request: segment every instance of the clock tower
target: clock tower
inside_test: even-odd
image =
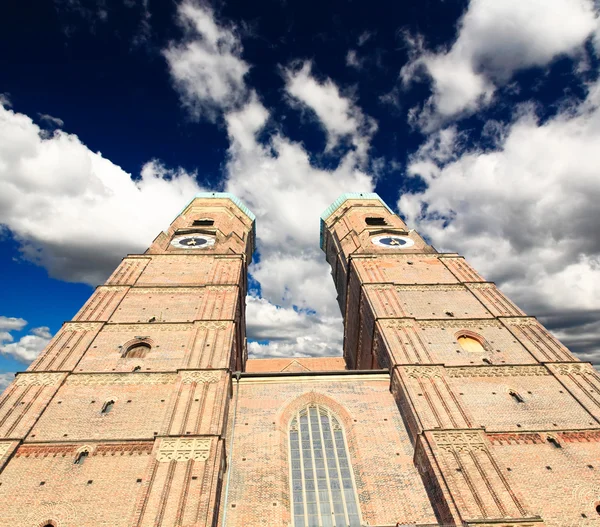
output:
[[[3,522],[16,526],[118,526],[215,525],[226,463],[225,449],[232,371],[243,370],[246,359],[245,332],[245,301],[248,263],[254,249],[254,216],[236,197],[221,193],[200,193],[184,208],[166,232],[159,234],[145,254],[126,256],[104,285],[99,286],[71,321],[66,322],[37,360],[8,387],[0,403],[0,509]]]

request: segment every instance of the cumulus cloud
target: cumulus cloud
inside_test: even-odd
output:
[[[164,52],[174,84],[178,91],[182,102],[193,118],[205,117],[214,120],[219,116],[221,110],[231,109],[243,100],[247,92],[244,78],[250,67],[241,58],[241,45],[234,29],[216,23],[212,10],[207,5],[200,5],[186,0],[178,6],[178,20],[184,32],[183,40],[171,43]]]
[[[344,94],[331,79],[318,80],[313,76],[311,62],[300,63],[283,70],[287,94],[296,106],[313,112],[327,134],[327,152],[339,154],[339,165],[330,171],[313,167],[308,153],[303,146],[276,132],[265,139],[263,133],[271,115],[255,93],[245,85],[244,76],[249,67],[241,58],[241,45],[234,29],[215,22],[213,12],[184,2],[180,10],[182,18],[189,27],[182,42],[173,42],[166,53],[175,86],[182,94],[183,103],[195,117],[204,115],[214,119],[222,111],[230,143],[227,159],[225,189],[239,197],[257,216],[257,245],[261,258],[250,267],[251,275],[260,283],[262,298],[248,298],[248,339],[261,342],[249,342],[250,352],[257,355],[299,354],[308,355],[341,353],[342,327],[329,268],[319,248],[319,216],[341,193],[349,191],[372,191],[373,178],[363,170],[371,138],[376,128],[375,122],[361,111],[353,97]],[[217,96],[199,81],[198,74],[217,78]],[[306,332],[310,322],[315,329],[308,339]],[[203,58],[210,55],[210,68]],[[335,149],[343,143],[350,148]],[[242,95],[246,103],[239,106]]]
[[[433,51],[427,50],[421,37],[408,37],[412,59],[401,69],[401,79],[406,84],[423,77],[431,79],[433,94],[421,108],[415,109],[411,115],[415,123],[426,131],[430,131],[455,117],[472,112],[491,101],[497,87],[506,84],[517,70],[544,66],[560,55],[574,55],[581,52],[581,47],[599,25],[593,0],[502,0],[472,0],[459,23],[457,38],[450,48]]]
[[[590,85],[586,100],[565,108],[550,120],[540,124],[531,105],[518,112],[514,122],[504,127],[491,122],[489,128],[495,131],[496,148],[488,151],[471,145],[452,127],[433,134],[412,158],[408,167],[409,175],[421,177],[428,187],[420,193],[402,195],[397,205],[409,222],[429,237],[437,248],[461,251],[488,279],[497,281],[505,292],[528,312],[538,315],[584,358],[600,363],[600,236],[597,231],[600,220],[600,179],[597,174],[600,158],[600,83]]]
[[[86,282],[93,285],[103,282],[126,253],[143,251],[160,231],[164,229],[194,193],[200,190],[193,174],[165,169],[157,161],[150,161],[143,168],[136,181],[118,166],[86,147],[77,136],[58,130],[50,135],[41,129],[27,116],[0,106],[0,224],[6,226],[19,242],[22,256],[48,269],[51,276],[68,281]]]
[[[360,169],[356,153],[352,151],[345,154],[337,168],[330,171],[312,167],[308,154],[301,144],[293,142],[278,133],[274,134],[266,144],[259,142],[256,137],[266,123],[268,112],[258,100],[254,99],[240,111],[228,114],[226,120],[230,141],[226,188],[245,202],[257,215],[257,232],[260,261],[251,267],[252,274],[261,284],[262,295],[276,305],[316,310],[320,315],[339,315],[329,269],[319,248],[319,216],[340,194],[351,189],[358,191],[372,191],[373,179]]]
[[[342,94],[339,88],[331,79],[319,80],[312,74],[312,64],[307,61],[296,67],[291,67],[285,71],[286,87],[287,93],[314,113],[325,130],[327,135],[327,150],[331,150],[339,144],[342,139],[349,138],[358,155],[364,160],[370,146],[370,141],[377,128],[376,122],[370,117],[365,115],[351,96]]]
[[[27,325],[27,321],[21,318],[10,317],[0,316],[0,330],[9,331],[17,330],[18,331],[22,329]]]
[[[16,343],[11,331],[20,331],[28,324],[24,319],[11,317],[0,316],[0,353],[27,364],[34,360],[46,346],[52,337],[48,327],[31,328],[30,334],[22,336]],[[12,376],[8,382],[0,375],[0,390],[1,392],[12,379]]]
[[[40,121],[52,127],[62,128],[64,126],[64,122],[62,119],[54,117],[48,114],[39,113],[39,117]]]
[[[309,313],[274,305],[264,298],[248,297],[248,310],[247,325],[248,333],[256,340],[248,344],[249,353],[251,357],[291,357],[332,356],[339,355],[343,342],[343,332],[337,316],[323,317],[314,312]]]
[[[0,373],[0,395],[14,379],[15,373],[13,372],[3,372],[5,373]]]

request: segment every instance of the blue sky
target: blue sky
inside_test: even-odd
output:
[[[528,312],[538,316],[583,359],[600,364],[600,206],[600,84],[598,80],[600,37],[597,5],[591,0],[496,0],[397,2],[379,6],[365,1],[162,2],[123,0],[60,0],[8,5],[0,22],[0,293],[0,370],[5,381],[28,364],[127,252],[142,252],[197,190],[224,190],[237,194],[257,215],[258,252],[250,269],[253,287],[248,302],[249,351],[256,356],[328,355],[341,353],[342,327],[329,270],[318,247],[318,215],[343,191],[375,191],[440,250],[459,251]]]

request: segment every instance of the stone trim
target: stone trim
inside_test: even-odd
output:
[[[92,385],[118,385],[141,384],[167,384],[175,382],[177,374],[173,373],[148,373],[134,372],[136,373],[112,374],[73,374],[68,377],[65,384],[70,385],[81,385],[85,386]]]
[[[60,383],[64,377],[65,373],[47,373],[22,373],[17,375],[14,381],[14,386],[54,386]]]
[[[180,461],[187,461],[191,460],[198,461],[205,461],[209,458],[212,440],[206,439],[191,438],[189,439],[162,439],[156,454],[156,458],[158,462]]]
[[[524,376],[547,376],[552,374],[543,366],[531,365],[516,365],[512,366],[509,365],[505,366],[485,366],[463,367],[446,367],[447,376],[452,378],[471,377],[501,377]]]

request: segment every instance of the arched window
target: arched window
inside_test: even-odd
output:
[[[144,358],[151,348],[150,344],[144,342],[140,342],[132,345],[127,348],[123,356],[127,358]]]
[[[343,431],[338,420],[327,408],[316,405],[309,405],[297,413],[291,421],[289,432],[294,527],[360,527],[360,522],[357,497]]]
[[[114,401],[112,400],[105,402],[101,411],[102,414],[107,414],[111,412],[114,406]]]
[[[457,341],[463,350],[469,352],[481,353],[486,352],[481,342],[477,339],[472,336],[463,334],[457,337]]]

